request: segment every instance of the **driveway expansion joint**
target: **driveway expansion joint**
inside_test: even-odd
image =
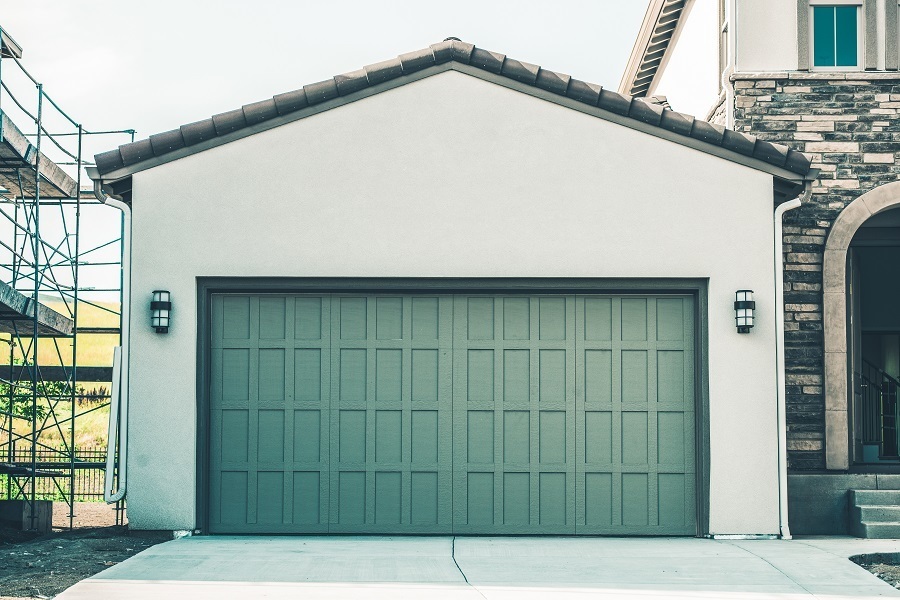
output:
[[[487,599],[481,591],[476,587],[469,582],[468,578],[465,573],[461,568],[455,557],[455,548],[456,536],[453,536],[451,540],[451,557],[457,569],[462,576],[466,584],[473,589],[478,592],[481,597]]]

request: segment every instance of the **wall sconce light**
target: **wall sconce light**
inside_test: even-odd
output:
[[[749,333],[754,324],[754,319],[755,303],[752,290],[737,290],[734,304],[736,325],[738,333]]]
[[[171,295],[169,291],[161,290],[156,290],[152,292],[151,311],[151,326],[155,328],[156,333],[167,333],[170,325],[171,301]]]

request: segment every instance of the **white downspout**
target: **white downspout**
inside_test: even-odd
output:
[[[798,198],[782,203],[774,211],[774,246],[776,305],[776,345],[777,377],[778,463],[779,485],[779,526],[782,539],[791,539],[788,517],[787,440],[786,403],[786,382],[784,326],[783,216],[786,212],[798,208],[809,199],[812,193],[812,182],[807,181],[802,195]]]
[[[131,261],[131,208],[121,197],[106,194],[102,189],[99,173],[89,173],[94,181],[94,194],[99,201],[122,211],[124,223],[122,262],[122,303],[121,310],[122,344],[120,352],[114,353],[114,364],[117,357],[121,366],[119,382],[119,396],[117,405],[116,390],[112,390],[107,459],[106,479],[104,493],[104,500],[110,504],[117,502],[125,496],[127,479],[128,418],[129,390]],[[116,415],[120,426],[118,430],[119,454],[119,473],[118,490],[113,490],[113,479],[115,462],[116,438]]]

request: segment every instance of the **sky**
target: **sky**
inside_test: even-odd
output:
[[[90,131],[134,129],[138,140],[161,132],[412,51],[453,36],[482,47],[616,90],[647,8],[648,0],[486,0],[465,5],[404,0],[296,0],[41,0],[24,3],[5,2],[0,13],[0,26],[24,49],[21,64],[44,88],[45,93],[74,121]],[[112,209],[83,210],[82,249],[97,246],[119,236],[119,215]],[[0,77],[28,110],[35,111],[37,95],[33,84],[4,58]],[[84,159],[132,140],[129,134],[85,136]],[[117,267],[82,268],[81,286],[116,287]],[[57,133],[76,130],[45,101],[44,117],[47,130]],[[28,119],[0,94],[0,107],[28,134]],[[59,163],[67,160],[47,139],[41,149]],[[114,258],[118,250],[110,245],[93,260]],[[59,137],[66,149],[73,151],[77,137]],[[81,187],[91,186],[86,177]]]
[[[160,132],[411,51],[453,36],[473,44],[611,88],[617,88],[647,5],[647,0],[490,0],[462,5],[404,0],[371,1],[173,0],[42,0],[28,3],[6,3],[0,14],[0,25],[24,48],[23,63],[51,96],[67,113],[90,130],[136,129],[138,139]],[[111,149],[127,140],[120,137],[91,138],[86,145],[90,153]]]

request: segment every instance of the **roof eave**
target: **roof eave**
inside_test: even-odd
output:
[[[320,113],[324,112],[427,77],[454,69],[454,65],[464,66],[452,61],[429,67],[402,77],[364,88],[353,93],[310,106],[298,111],[239,129],[227,134],[216,136],[190,146],[186,146],[159,156],[155,156],[102,174],[98,170],[94,171],[104,183],[120,180],[142,171],[222,145]]]
[[[103,183],[115,185],[136,173],[388,90],[433,75],[453,70],[704,152],[769,173],[786,181],[803,180],[811,168],[809,159],[795,150],[724,128],[634,97],[621,95],[593,84],[448,37],[441,43],[286,93],[134,142],[96,156],[96,174]],[[670,26],[685,7],[684,0],[664,0],[663,18]]]
[[[108,185],[125,179],[139,172],[218,146],[319,113],[351,103],[410,82],[448,71],[456,71],[548,101],[667,140],[767,173],[785,182],[800,185],[807,180],[807,176],[721,146],[679,133],[589,104],[537,88],[500,75],[487,72],[479,68],[454,61],[450,61],[424,69],[415,73],[356,91],[278,118],[273,119],[164,154],[158,157],[154,157],[102,174],[93,169],[90,175]]]
[[[632,49],[624,72],[619,84],[618,91],[621,94],[627,94],[637,75],[638,70],[643,59],[646,53],[650,38],[658,20],[664,1],[665,0],[650,0],[647,9],[643,18],[642,24]]]
[[[619,93],[640,97],[653,93],[657,77],[664,69],[670,55],[669,51],[674,45],[683,26],[684,18],[692,5],[691,0],[650,0],[640,31],[634,45],[618,88]],[[660,52],[662,46],[662,55],[653,60],[647,60],[648,54]],[[638,86],[638,79],[645,80]],[[654,47],[651,51],[651,42]]]

